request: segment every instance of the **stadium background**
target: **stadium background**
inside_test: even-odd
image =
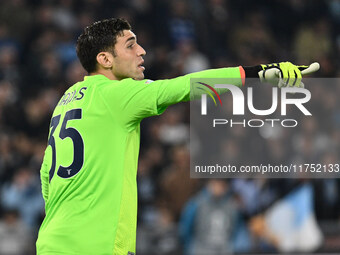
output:
[[[47,139],[50,116],[59,98],[68,87],[82,79],[85,74],[76,57],[75,42],[83,27],[97,20],[112,17],[124,17],[131,22],[139,42],[148,53],[145,57],[146,77],[153,80],[174,77],[202,69],[275,62],[288,60],[298,64],[304,64],[319,61],[322,67],[315,77],[340,77],[340,0],[240,0],[236,1],[226,0],[130,0],[126,1],[102,0],[13,0],[0,2],[0,212],[0,254],[34,254],[34,245],[38,229],[44,214],[44,206],[40,189],[39,170]],[[137,254],[194,254],[189,245],[203,239],[211,247],[220,245],[216,240],[222,236],[234,236],[234,227],[218,228],[230,215],[223,214],[219,220],[205,222],[206,232],[198,233],[183,210],[201,201],[200,197],[207,192],[217,193],[229,190],[236,202],[229,205],[242,216],[237,220],[242,221],[244,233],[231,246],[235,252],[246,253],[283,251],[279,245],[264,233],[261,218],[255,216],[265,211],[276,201],[283,200],[288,193],[308,183],[314,192],[312,200],[316,221],[325,238],[318,247],[295,250],[302,252],[340,252],[340,183],[338,179],[309,180],[277,180],[261,179],[233,180],[226,182],[189,179],[189,153],[187,148],[189,133],[189,103],[170,107],[162,116],[147,119],[142,122],[141,148],[138,177],[139,189],[139,223],[137,243]],[[322,89],[312,92],[323,107],[316,109],[316,118],[302,120],[304,124],[295,134],[295,143],[288,146],[283,139],[268,139],[266,146],[258,155],[269,162],[275,162],[284,158],[288,162],[294,158],[304,162],[339,162],[340,127],[339,87],[331,91]],[[231,160],[242,161],[254,134],[235,131],[227,136],[231,138],[226,148]],[[209,238],[208,229],[213,226],[215,238]],[[229,251],[222,249],[215,254]],[[229,196],[225,203],[230,203]]]

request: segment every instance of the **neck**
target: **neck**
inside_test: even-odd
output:
[[[109,70],[104,69],[100,69],[96,71],[89,74],[89,75],[93,76],[91,75],[103,75],[109,79],[112,80],[120,80],[110,71],[112,70],[107,69]]]

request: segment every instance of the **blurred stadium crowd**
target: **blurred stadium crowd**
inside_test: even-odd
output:
[[[35,238],[44,214],[44,205],[40,188],[39,171],[48,135],[50,118],[54,107],[65,90],[86,75],[76,57],[75,44],[77,37],[85,26],[97,20],[112,17],[123,17],[130,21],[139,43],[147,52],[145,59],[145,76],[153,80],[174,77],[203,69],[284,61],[306,64],[316,61],[320,62],[322,69],[315,76],[332,78],[340,76],[340,0],[334,0],[145,0],[12,0],[0,2],[0,244],[0,253],[5,255],[34,254]],[[143,120],[138,178],[139,192],[139,224],[137,242],[137,254],[215,254],[287,251],[278,239],[266,230],[264,215],[267,208],[293,190],[306,185],[312,188],[312,205],[319,227],[323,234],[322,244],[305,248],[292,248],[288,251],[340,251],[340,183],[338,179],[301,180],[283,179],[278,180],[268,179],[212,180],[190,179],[188,142],[189,138],[189,104],[181,104],[171,107],[161,116]],[[286,142],[286,135],[262,138],[266,142],[252,154],[260,136],[257,131],[245,132],[239,129],[231,129],[225,148],[229,162],[241,162],[244,155],[268,162],[282,162],[339,163],[340,129],[339,85],[331,89],[313,88],[312,95],[318,95],[312,106],[313,118],[301,119],[302,125],[291,134],[292,142]]]

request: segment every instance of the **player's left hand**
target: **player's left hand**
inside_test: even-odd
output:
[[[319,63],[315,62],[308,66],[303,65],[299,66],[293,64],[289,62],[282,62],[280,63],[276,63],[265,65],[261,65],[262,69],[258,74],[262,82],[268,82],[280,88],[283,87],[299,87],[303,89],[304,85],[301,80],[303,75],[306,75],[318,71],[320,67]]]

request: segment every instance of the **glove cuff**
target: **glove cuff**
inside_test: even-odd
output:
[[[245,77],[248,78],[259,78],[258,72],[259,72],[264,69],[260,66],[262,65],[258,65],[254,66],[243,66],[243,68],[245,72]]]

